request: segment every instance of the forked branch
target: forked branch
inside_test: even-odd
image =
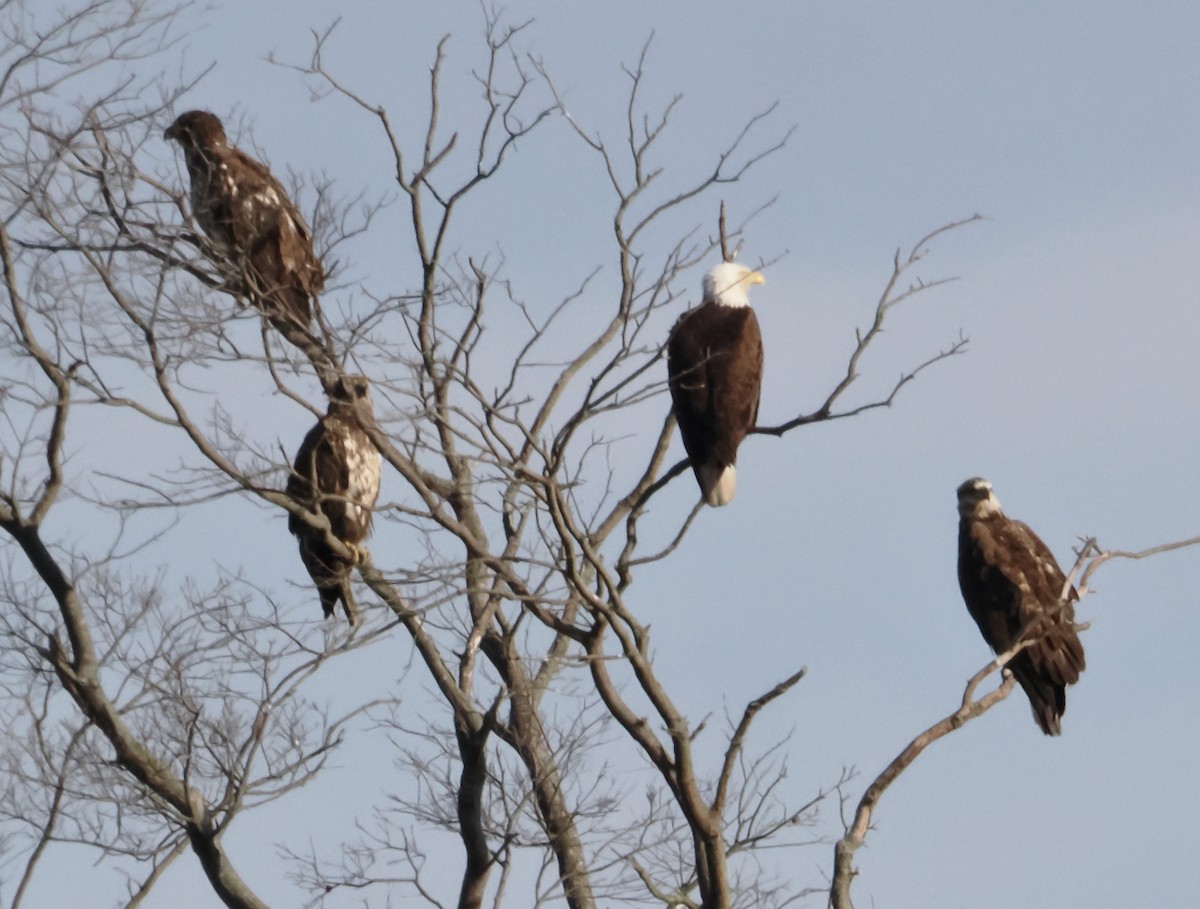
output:
[[[856,344],[848,360],[845,374],[815,411],[795,417],[779,425],[755,427],[754,433],[780,436],[801,425],[855,415],[871,409],[890,406],[902,388],[929,367],[963,352],[969,340],[963,336],[916,367],[902,375],[885,398],[839,413],[833,413],[833,407],[859,376],[859,364],[870,346],[883,331],[888,312],[896,306],[924,292],[951,282],[954,277],[927,281],[918,277],[901,290],[900,282],[927,254],[927,244],[941,235],[980,220],[984,216],[976,215],[946,224],[928,233],[917,242],[905,257],[898,249],[894,256],[892,273],[876,305],[872,324],[865,330],[855,329]]]

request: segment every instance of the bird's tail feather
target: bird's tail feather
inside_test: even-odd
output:
[[[356,603],[351,588],[350,580],[348,576],[340,581],[319,588],[319,593],[325,618],[329,618],[334,615],[339,600],[352,627],[357,626],[359,617]]]
[[[705,502],[709,505],[716,507],[728,504],[734,497],[736,490],[736,473],[734,465],[705,464],[698,467],[697,474]]]
[[[1061,734],[1061,719],[1066,707],[1065,687],[1041,677],[1035,673],[1024,671],[1019,667],[1014,672],[1018,681],[1028,697],[1035,721],[1045,735],[1055,736]]]

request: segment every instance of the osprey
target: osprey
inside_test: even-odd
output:
[[[747,300],[750,285],[765,283],[762,274],[736,263],[722,263],[710,269],[703,279],[703,303],[681,316],[670,333],[667,350],[669,387],[680,434],[705,501],[712,506],[726,505],[734,496],[736,485],[735,463],[738,446],[756,423],[763,365],[763,345],[758,321]]]
[[[1061,734],[1061,718],[1066,706],[1065,687],[1077,682],[1085,666],[1084,651],[1075,629],[1073,603],[1079,599],[1074,587],[1067,588],[1066,579],[1048,547],[1026,524],[1006,517],[987,480],[976,477],[963,482],[957,491],[960,518],[958,566],[959,584],[968,610],[986,641],[996,653],[1002,653],[1025,637],[1035,641],[1017,654],[1007,665],[1029,698],[1036,724],[1048,735]]]
[[[307,433],[297,454],[286,487],[287,495],[314,515],[323,515],[329,521],[329,529],[315,527],[298,514],[289,513],[288,528],[298,539],[301,558],[318,590],[325,617],[331,616],[339,599],[352,626],[359,621],[350,586],[350,570],[362,558],[358,546],[370,532],[374,505],[380,491],[381,457],[362,427],[373,419],[368,380],[361,376],[341,376],[331,392],[327,414]],[[353,555],[352,559],[334,551],[327,534],[339,540]]]
[[[218,249],[233,264],[253,303],[268,316],[285,317],[305,327],[311,320],[311,300],[324,286],[324,272],[320,261],[314,254],[310,232],[301,215],[267,167],[237,148],[228,145],[223,127],[218,117],[206,111],[189,111],[179,116],[164,133],[164,139],[178,141],[183,148],[191,183],[191,206],[196,221]]]

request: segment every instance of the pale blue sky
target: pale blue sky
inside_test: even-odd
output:
[[[779,200],[749,228],[743,259],[778,260],[752,298],[764,329],[767,361],[761,420],[771,424],[816,406],[832,386],[888,275],[893,252],[938,225],[979,211],[989,219],[935,241],[920,276],[961,278],[895,313],[847,403],[865,402],[964,331],[970,352],[923,375],[889,410],[744,444],[735,503],[702,515],[678,555],[634,585],[631,605],[653,624],[660,671],[691,718],[739,708],[802,664],[810,676],[759,720],[759,745],[793,729],[789,783],[805,798],[851,764],[860,770],[854,796],[912,736],[955,707],[966,679],[990,657],[961,602],[955,578],[955,486],[971,474],[989,476],[1009,513],[1031,524],[1065,563],[1078,537],[1094,535],[1109,548],[1136,549],[1200,533],[1197,417],[1200,239],[1200,6],[1192,2],[772,2],[732,4],[622,1],[605,3],[509,2],[509,21],[534,17],[521,45],[545,60],[578,123],[617,141],[627,86],[621,72],[653,32],[645,99],[650,107],[683,93],[661,156],[673,180],[702,174],[748,116],[780,102],[763,138],[797,127],[787,147],[723,195],[741,213],[778,194]],[[886,795],[859,863],[856,899],[861,906],[996,909],[1015,905],[1068,907],[1185,906],[1195,899],[1193,822],[1200,805],[1193,767],[1200,705],[1190,667],[1200,629],[1193,578],[1199,552],[1106,566],[1082,607],[1088,663],[1056,741],[1040,735],[1020,694],[933,748]],[[449,32],[444,122],[475,100],[465,69],[476,64],[482,17],[475,3],[219,3],[180,49],[186,66],[217,65],[185,102],[248,124],[241,143],[259,149],[277,171],[325,172],[346,192],[388,190],[388,161],[373,122],[340,99],[314,100],[301,77],[263,58],[307,61],[311,34],[341,16],[325,62],[354,89],[387,106],[405,142],[421,135],[434,43]],[[454,246],[502,255],[531,306],[550,305],[596,265],[613,268],[607,245],[611,207],[596,160],[557,122],[520,148],[509,177],[470,208]],[[270,902],[297,906],[269,843],[320,838],[346,805],[368,805],[360,774],[389,767],[384,753],[323,777],[290,809],[241,818],[230,836],[231,852],[261,841],[261,866],[240,869]],[[343,278],[379,288],[416,272],[383,234],[345,249]],[[149,905],[187,909],[216,904],[186,868],[173,870]],[[246,533],[258,541],[276,533],[268,555],[303,579],[281,516],[254,511]],[[832,848],[814,847],[787,861],[799,881],[815,885],[831,865]],[[694,488],[680,482],[654,506],[668,524],[693,501]],[[309,418],[297,409],[276,431],[284,441],[301,436]],[[79,875],[89,892],[112,883],[90,867]],[[178,166],[164,143],[162,166]],[[839,833],[832,813],[821,832]]]

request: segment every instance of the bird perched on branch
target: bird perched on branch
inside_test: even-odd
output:
[[[712,506],[726,505],[734,496],[736,488],[736,457],[739,444],[756,424],[763,366],[763,346],[758,320],[748,301],[748,287],[765,282],[761,273],[733,262],[724,262],[707,271],[702,283],[703,299],[700,305],[680,316],[671,332],[667,349],[669,388],[682,439],[705,502]]]
[[[302,561],[317,587],[325,616],[331,616],[339,600],[352,626],[359,621],[350,583],[350,571],[363,558],[359,545],[371,531],[373,508],[380,492],[381,456],[362,427],[373,420],[368,380],[362,376],[342,376],[331,390],[327,414],[307,433],[298,451],[285,491],[297,503],[305,507],[316,522],[295,513],[289,513],[288,530],[297,537]],[[340,553],[329,537],[337,541],[349,554]],[[318,526],[320,515],[328,520],[328,528]]]
[[[289,319],[302,326],[309,326],[312,314],[311,301],[324,285],[324,270],[313,249],[310,231],[298,210],[265,165],[228,143],[219,118],[207,111],[189,111],[179,116],[164,133],[164,139],[177,141],[183,149],[191,184],[190,198],[194,218],[222,255],[230,260],[247,297],[267,316]]]
[[[959,517],[958,581],[967,607],[987,643],[997,654],[1004,652],[1026,637],[1034,642],[1013,657],[1007,665],[1029,698],[1035,721],[1046,735],[1061,734],[1061,719],[1066,707],[1065,687],[1076,683],[1085,667],[1084,652],[1075,627],[1073,605],[1079,595],[1067,581],[1049,548],[1027,525],[1004,515],[988,481],[977,477],[963,482],[957,490]]]

